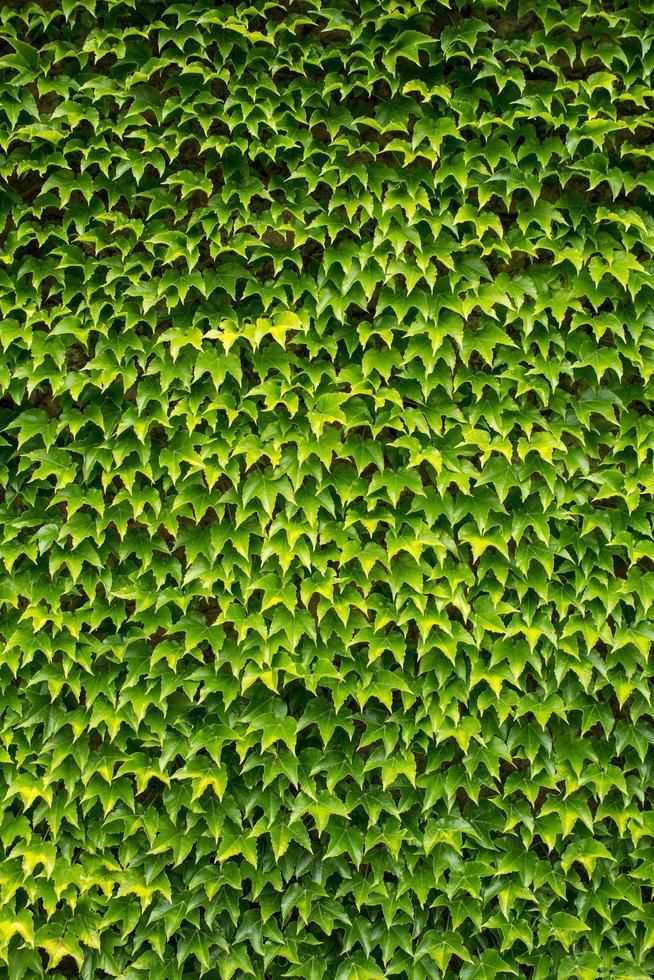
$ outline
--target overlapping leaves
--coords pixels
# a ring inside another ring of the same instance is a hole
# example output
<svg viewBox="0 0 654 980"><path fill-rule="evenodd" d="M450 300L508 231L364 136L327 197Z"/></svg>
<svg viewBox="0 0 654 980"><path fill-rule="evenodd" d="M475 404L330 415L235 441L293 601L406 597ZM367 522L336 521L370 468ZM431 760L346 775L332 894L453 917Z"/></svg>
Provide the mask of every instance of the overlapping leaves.
<svg viewBox="0 0 654 980"><path fill-rule="evenodd" d="M0 281L1 690L0 951L3 977L326 978L650 977L654 971L651 664L654 314L653 24L651 6L641 3L423 2L163 3L158 0L8 0L0 9L2 235Z"/></svg>

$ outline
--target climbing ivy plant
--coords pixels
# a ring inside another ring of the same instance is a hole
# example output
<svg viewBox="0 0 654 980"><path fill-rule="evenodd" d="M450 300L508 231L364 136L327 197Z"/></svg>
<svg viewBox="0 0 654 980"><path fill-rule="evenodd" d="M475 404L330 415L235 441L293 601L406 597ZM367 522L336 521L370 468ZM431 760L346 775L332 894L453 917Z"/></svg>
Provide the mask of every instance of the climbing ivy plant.
<svg viewBox="0 0 654 980"><path fill-rule="evenodd" d="M23 978L418 980L495 978L647 978L654 975L654 719L652 715L654 416L654 8L650 0L303 0L223 4L216 0L3 0L0 23L0 977Z"/></svg>

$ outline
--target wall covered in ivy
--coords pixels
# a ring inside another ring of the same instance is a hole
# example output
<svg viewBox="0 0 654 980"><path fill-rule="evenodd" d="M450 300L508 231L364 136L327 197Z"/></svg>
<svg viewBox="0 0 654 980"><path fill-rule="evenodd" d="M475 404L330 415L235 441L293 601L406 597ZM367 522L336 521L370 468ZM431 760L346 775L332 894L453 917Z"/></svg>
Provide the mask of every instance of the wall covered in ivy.
<svg viewBox="0 0 654 980"><path fill-rule="evenodd" d="M3 0L0 11L0 978L118 977L124 980L370 980L644 978L654 975L653 461L654 279L654 8L649 0L428 0L302 0L224 4L208 0Z"/></svg>

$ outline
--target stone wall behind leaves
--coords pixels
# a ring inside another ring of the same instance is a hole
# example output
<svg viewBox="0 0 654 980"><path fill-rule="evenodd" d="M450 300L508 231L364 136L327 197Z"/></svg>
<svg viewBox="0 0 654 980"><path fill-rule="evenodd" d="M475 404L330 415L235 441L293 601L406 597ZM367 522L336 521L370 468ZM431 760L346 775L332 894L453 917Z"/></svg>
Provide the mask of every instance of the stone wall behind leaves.
<svg viewBox="0 0 654 980"><path fill-rule="evenodd" d="M3 0L0 20L0 977L21 978L428 980L440 978L648 978L654 974L652 672L654 269L654 8L651 2L348 0L222 4L209 0Z"/></svg>

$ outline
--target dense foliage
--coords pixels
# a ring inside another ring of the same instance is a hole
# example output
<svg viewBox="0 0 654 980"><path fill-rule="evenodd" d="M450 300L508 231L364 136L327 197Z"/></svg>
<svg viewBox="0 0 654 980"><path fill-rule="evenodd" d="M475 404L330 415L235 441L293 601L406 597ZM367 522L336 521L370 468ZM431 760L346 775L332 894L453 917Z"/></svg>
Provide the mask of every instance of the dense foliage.
<svg viewBox="0 0 654 980"><path fill-rule="evenodd" d="M348 0L222 5L211 0L5 0L0 6L2 235L0 281L0 976L349 980L448 978L646 978L654 975L654 720L652 716L654 256L654 8L645 2Z"/></svg>

